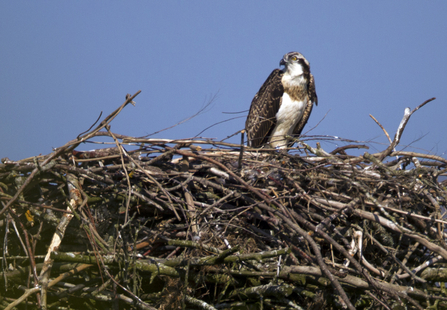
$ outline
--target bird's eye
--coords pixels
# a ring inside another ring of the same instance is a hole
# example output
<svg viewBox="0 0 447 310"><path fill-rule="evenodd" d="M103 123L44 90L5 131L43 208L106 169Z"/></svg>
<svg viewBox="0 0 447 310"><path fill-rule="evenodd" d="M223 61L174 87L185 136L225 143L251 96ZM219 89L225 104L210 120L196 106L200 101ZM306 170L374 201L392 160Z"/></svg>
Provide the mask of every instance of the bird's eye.
<svg viewBox="0 0 447 310"><path fill-rule="evenodd" d="M297 59L296 55L295 57L294 55L292 58L293 61L296 61Z"/></svg>

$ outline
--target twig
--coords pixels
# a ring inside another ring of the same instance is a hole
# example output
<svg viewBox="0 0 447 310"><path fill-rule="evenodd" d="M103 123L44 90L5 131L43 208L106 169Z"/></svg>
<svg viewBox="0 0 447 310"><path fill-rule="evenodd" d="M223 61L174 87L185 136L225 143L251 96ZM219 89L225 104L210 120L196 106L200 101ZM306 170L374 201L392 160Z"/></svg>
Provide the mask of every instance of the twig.
<svg viewBox="0 0 447 310"><path fill-rule="evenodd" d="M379 126L384 132L387 137L389 142L392 143L392 141L388 133L385 129L380 123L373 115L369 114L369 115Z"/></svg>
<svg viewBox="0 0 447 310"><path fill-rule="evenodd" d="M393 140L389 147L384 151L381 154L380 159L381 161L392 152L393 149L399 144L400 140L401 137L406 125L408 122L412 114L422 107L426 104L436 99L437 98L432 98L427 100L411 111L410 112L410 108L406 108L404 114L404 115L399 125Z"/></svg>
<svg viewBox="0 0 447 310"><path fill-rule="evenodd" d="M244 149L244 138L245 130L242 130L241 133L241 137L240 152L238 162L238 169L240 170L242 166L242 161Z"/></svg>

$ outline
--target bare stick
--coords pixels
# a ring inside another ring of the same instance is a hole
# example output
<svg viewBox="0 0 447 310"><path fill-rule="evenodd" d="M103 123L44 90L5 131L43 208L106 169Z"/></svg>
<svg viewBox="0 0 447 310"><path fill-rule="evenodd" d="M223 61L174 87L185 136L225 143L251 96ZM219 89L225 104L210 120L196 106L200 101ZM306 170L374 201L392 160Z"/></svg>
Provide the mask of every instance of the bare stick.
<svg viewBox="0 0 447 310"><path fill-rule="evenodd" d="M70 214L64 213L58 226L57 227L50 245L48 249L40 275L40 279L42 298L42 303L41 307L46 310L47 304L47 291L50 274L53 263L53 259L50 258L51 253L59 248L65 233L67 227L74 215L71 212ZM67 179L67 185L69 192L69 205L66 210L76 210L82 203L82 196L79 189L80 185L76 177L72 174L68 174Z"/></svg>
<svg viewBox="0 0 447 310"><path fill-rule="evenodd" d="M245 130L241 130L241 137L240 152L238 162L238 169L241 169L242 165L242 161L244 149L244 138Z"/></svg>
<svg viewBox="0 0 447 310"><path fill-rule="evenodd" d="M125 165L123 153L124 149L118 141L116 137L114 135L110 130L110 126L108 124L105 128L113 138L120 153L121 163L124 173L125 174L128 187L128 193L126 201L126 209L124 223L123 225L126 225L128 221L128 217L130 202L132 191L129 175Z"/></svg>
<svg viewBox="0 0 447 310"><path fill-rule="evenodd" d="M385 129L380 123L373 115L369 114L369 115L379 126L384 132L387 137L389 142L392 143L392 141L388 133Z"/></svg>
<svg viewBox="0 0 447 310"><path fill-rule="evenodd" d="M412 114L429 102L430 102L436 99L435 97L432 98L427 100L417 107L412 111L410 111L410 108L406 108L404 114L404 115L399 125L395 135L393 141L387 149L381 153L379 159L382 160L390 154L395 147L399 144L400 140L401 137L406 125L408 122Z"/></svg>

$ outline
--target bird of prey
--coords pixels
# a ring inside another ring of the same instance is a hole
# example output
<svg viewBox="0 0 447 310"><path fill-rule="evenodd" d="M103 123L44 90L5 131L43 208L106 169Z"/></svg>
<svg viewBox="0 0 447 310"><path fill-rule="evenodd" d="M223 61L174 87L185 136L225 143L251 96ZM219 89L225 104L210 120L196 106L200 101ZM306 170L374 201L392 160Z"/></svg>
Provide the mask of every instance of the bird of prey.
<svg viewBox="0 0 447 310"><path fill-rule="evenodd" d="M315 89L314 77L310 72L310 67L309 63L301 53L295 52L291 52L284 55L280 62L280 66L284 66L284 70L276 69L269 76L253 99L250 108L245 127L247 134L249 146L254 147L268 146L281 149L293 145L287 138L289 136L299 136L308 120L314 103L317 105L318 101Z"/></svg>

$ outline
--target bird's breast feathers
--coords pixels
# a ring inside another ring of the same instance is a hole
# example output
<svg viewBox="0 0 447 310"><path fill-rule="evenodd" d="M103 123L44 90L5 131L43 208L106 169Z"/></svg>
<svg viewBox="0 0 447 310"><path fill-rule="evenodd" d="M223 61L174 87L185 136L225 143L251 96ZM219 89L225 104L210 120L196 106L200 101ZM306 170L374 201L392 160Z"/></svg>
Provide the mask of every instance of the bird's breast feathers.
<svg viewBox="0 0 447 310"><path fill-rule="evenodd" d="M283 93L281 105L276 115L276 125L272 135L274 136L285 135L291 135L293 132L293 130L298 123L302 117L305 109L307 105L307 97L303 100L293 100L289 94Z"/></svg>
<svg viewBox="0 0 447 310"><path fill-rule="evenodd" d="M308 82L306 78L302 75L294 77L288 74L284 74L281 80L282 83L284 88L284 94L288 94L291 98L291 100L296 101L302 101L306 100L308 96L307 91Z"/></svg>
<svg viewBox="0 0 447 310"><path fill-rule="evenodd" d="M279 109L276 115L276 124L272 132L270 140L270 146L282 148L287 146L287 141L285 136L291 136L296 126L302 118L309 100L307 93L307 81L302 74L293 76L286 72L282 77L281 81L284 88L284 92L281 99Z"/></svg>

